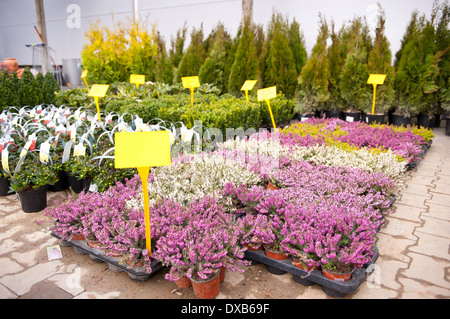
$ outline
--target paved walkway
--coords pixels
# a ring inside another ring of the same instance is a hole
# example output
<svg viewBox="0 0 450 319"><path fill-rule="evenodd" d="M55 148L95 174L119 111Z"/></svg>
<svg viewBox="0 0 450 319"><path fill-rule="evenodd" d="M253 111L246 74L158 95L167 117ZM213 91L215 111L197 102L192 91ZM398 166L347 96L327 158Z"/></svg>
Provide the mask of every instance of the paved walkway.
<svg viewBox="0 0 450 319"><path fill-rule="evenodd" d="M377 235L377 246L381 255L376 262L374 271L360 287L358 291L345 297L357 299L366 298L387 298L406 299L410 298L449 299L450 293L450 137L444 135L444 128L436 128L432 145L419 165L407 173L407 187L397 196L395 213L389 216L386 223ZM194 298L192 288L179 289L171 282L165 280L163 271L152 276L150 280L143 282L132 281L125 273L112 272L105 263L97 263L86 255L77 255L71 247L62 247L63 258L49 261L45 247L58 244L57 239L52 237L47 229L51 222L41 212L29 214L23 212L15 195L0 198L0 299L33 298L119 298L123 299L154 298L189 299ZM294 282L291 274L271 275L261 264L249 267L245 273L227 273L218 298L259 298L263 299L278 298L308 298L325 299L329 298L318 285L306 287ZM49 193L48 201L51 206L56 199L67 194L63 193Z"/></svg>

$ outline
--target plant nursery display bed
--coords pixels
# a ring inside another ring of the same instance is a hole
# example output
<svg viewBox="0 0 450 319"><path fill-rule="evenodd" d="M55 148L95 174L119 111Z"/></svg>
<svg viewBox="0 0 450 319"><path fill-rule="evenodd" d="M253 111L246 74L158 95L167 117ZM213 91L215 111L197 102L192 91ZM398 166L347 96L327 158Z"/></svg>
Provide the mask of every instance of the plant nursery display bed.
<svg viewBox="0 0 450 319"><path fill-rule="evenodd" d="M78 254L87 254L96 262L102 262L107 263L110 270L116 272L126 272L130 279L134 280L139 282L148 280L151 276L157 272L163 267L160 261L155 260L151 263L152 271L151 273L148 273L144 267L127 267L127 265L121 264L118 258L111 256L107 256L104 251L99 249L93 248L89 246L86 240L62 240L61 241L61 237L52 232L52 236L60 240L62 245L68 246L72 246L74 248L74 252Z"/></svg>
<svg viewBox="0 0 450 319"><path fill-rule="evenodd" d="M333 281L323 276L321 270L315 269L308 274L308 272L297 267L292 264L292 257L281 260L276 260L267 256L263 250L253 251L248 249L245 253L245 258L252 261L254 263L261 263L265 264L267 269L271 274L280 275L287 273L292 273L294 281L304 286L310 286L314 284L320 285L326 294L331 297L345 297L347 294L356 292L360 286L373 269L372 265L375 263L379 256L378 247L373 248L374 253L370 262L361 267L355 269L350 280L344 281Z"/></svg>

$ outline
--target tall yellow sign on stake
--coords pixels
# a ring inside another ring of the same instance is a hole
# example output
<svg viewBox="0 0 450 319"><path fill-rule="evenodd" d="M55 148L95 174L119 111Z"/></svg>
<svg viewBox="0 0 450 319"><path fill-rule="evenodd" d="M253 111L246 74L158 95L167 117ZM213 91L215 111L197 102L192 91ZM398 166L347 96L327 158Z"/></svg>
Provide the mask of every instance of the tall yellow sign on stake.
<svg viewBox="0 0 450 319"><path fill-rule="evenodd" d="M98 115L98 120L101 122L100 110L98 100L99 97L104 97L109 87L109 85L97 84L93 84L88 94L88 96L90 96L94 97L97 109Z"/></svg>
<svg viewBox="0 0 450 319"><path fill-rule="evenodd" d="M135 84L136 86L136 88L138 88L140 84L144 84L145 82L145 75L135 74L131 74L130 77L130 83Z"/></svg>
<svg viewBox="0 0 450 319"><path fill-rule="evenodd" d="M369 78L368 79L367 84L373 84L373 97L372 114L373 116L375 109L376 91L376 86L379 84L383 84L386 77L386 75L384 74L370 74Z"/></svg>
<svg viewBox="0 0 450 319"><path fill-rule="evenodd" d="M276 129L276 127L274 119L270 105L270 99L276 97L276 86L272 86L264 89L259 89L257 92L257 100L260 101L266 101L269 111L274 129Z"/></svg>
<svg viewBox="0 0 450 319"><path fill-rule="evenodd" d="M199 87L200 87L198 76L191 76L187 77L182 77L182 81L184 89L185 88L189 88L191 92L191 105L193 105L194 98L194 88Z"/></svg>
<svg viewBox="0 0 450 319"><path fill-rule="evenodd" d="M246 97L247 102L249 102L248 95L248 91L253 89L254 85L256 84L257 80L246 80L241 88L241 91L245 91Z"/></svg>
<svg viewBox="0 0 450 319"><path fill-rule="evenodd" d="M83 79L86 86L87 87L89 87L87 81L86 82L86 78L88 71L89 70L83 70L81 76L82 80Z"/></svg>
<svg viewBox="0 0 450 319"><path fill-rule="evenodd" d="M149 214L148 179L150 167L161 166L171 166L170 143L170 138L169 131L154 131L152 132L129 132L115 133L115 168L137 168L142 183L144 203L144 211L146 238L146 246L150 256L151 252L150 212Z"/></svg>

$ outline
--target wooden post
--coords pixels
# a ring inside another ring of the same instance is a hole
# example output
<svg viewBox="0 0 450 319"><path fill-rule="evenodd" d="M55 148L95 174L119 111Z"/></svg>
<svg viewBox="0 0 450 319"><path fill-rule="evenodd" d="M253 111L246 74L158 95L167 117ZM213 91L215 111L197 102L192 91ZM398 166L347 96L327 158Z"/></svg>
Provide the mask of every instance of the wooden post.
<svg viewBox="0 0 450 319"><path fill-rule="evenodd" d="M254 22L253 21L253 0L242 0L242 20L245 21L247 20L245 19L249 19L250 23Z"/></svg>
<svg viewBox="0 0 450 319"><path fill-rule="evenodd" d="M49 70L48 63L48 50L47 46L48 46L47 34L45 16L43 0L35 0L35 4L36 12L37 23L42 42L46 45L45 46L41 48L41 73L44 74Z"/></svg>

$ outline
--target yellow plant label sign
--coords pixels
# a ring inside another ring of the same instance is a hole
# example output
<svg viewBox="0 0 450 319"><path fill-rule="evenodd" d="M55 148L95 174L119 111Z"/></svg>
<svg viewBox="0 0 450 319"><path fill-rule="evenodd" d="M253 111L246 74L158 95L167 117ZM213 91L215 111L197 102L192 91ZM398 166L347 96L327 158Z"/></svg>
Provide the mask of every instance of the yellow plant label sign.
<svg viewBox="0 0 450 319"><path fill-rule="evenodd" d="M89 70L83 70L81 74L81 78L84 78L82 79L86 78L88 71Z"/></svg>
<svg viewBox="0 0 450 319"><path fill-rule="evenodd" d="M272 86L272 87L265 88L263 89L259 89L257 92L257 100L259 101L263 101L271 99L276 97L276 86Z"/></svg>
<svg viewBox="0 0 450 319"><path fill-rule="evenodd" d="M252 90L257 81L258 80L246 80L241 88L241 91L245 91Z"/></svg>
<svg viewBox="0 0 450 319"><path fill-rule="evenodd" d="M127 132L115 133L115 168L132 168L143 167L166 166L171 165L170 146L170 140L169 131L153 131L151 132Z"/></svg>
<svg viewBox="0 0 450 319"><path fill-rule="evenodd" d="M370 74L368 79L367 84L383 84L386 77L386 75L384 74Z"/></svg>
<svg viewBox="0 0 450 319"><path fill-rule="evenodd" d="M145 75L135 74L131 74L130 77L130 83L135 84L136 84L137 88L140 84L144 84L145 82Z"/></svg>
<svg viewBox="0 0 450 319"><path fill-rule="evenodd" d="M167 166L171 165L170 147L170 135L169 131L155 131L151 132L131 132L115 133L115 168L137 168L142 183L144 204L144 215L146 238L146 245L149 255L151 254L151 244L150 221L149 205L148 186L148 179L150 167L155 166Z"/></svg>
<svg viewBox="0 0 450 319"><path fill-rule="evenodd" d="M104 97L109 87L109 85L97 84L93 84L88 94L88 96L93 97Z"/></svg>
<svg viewBox="0 0 450 319"><path fill-rule="evenodd" d="M184 89L185 88L193 88L200 87L199 79L198 76L190 76L188 77L182 77L182 81Z"/></svg>

